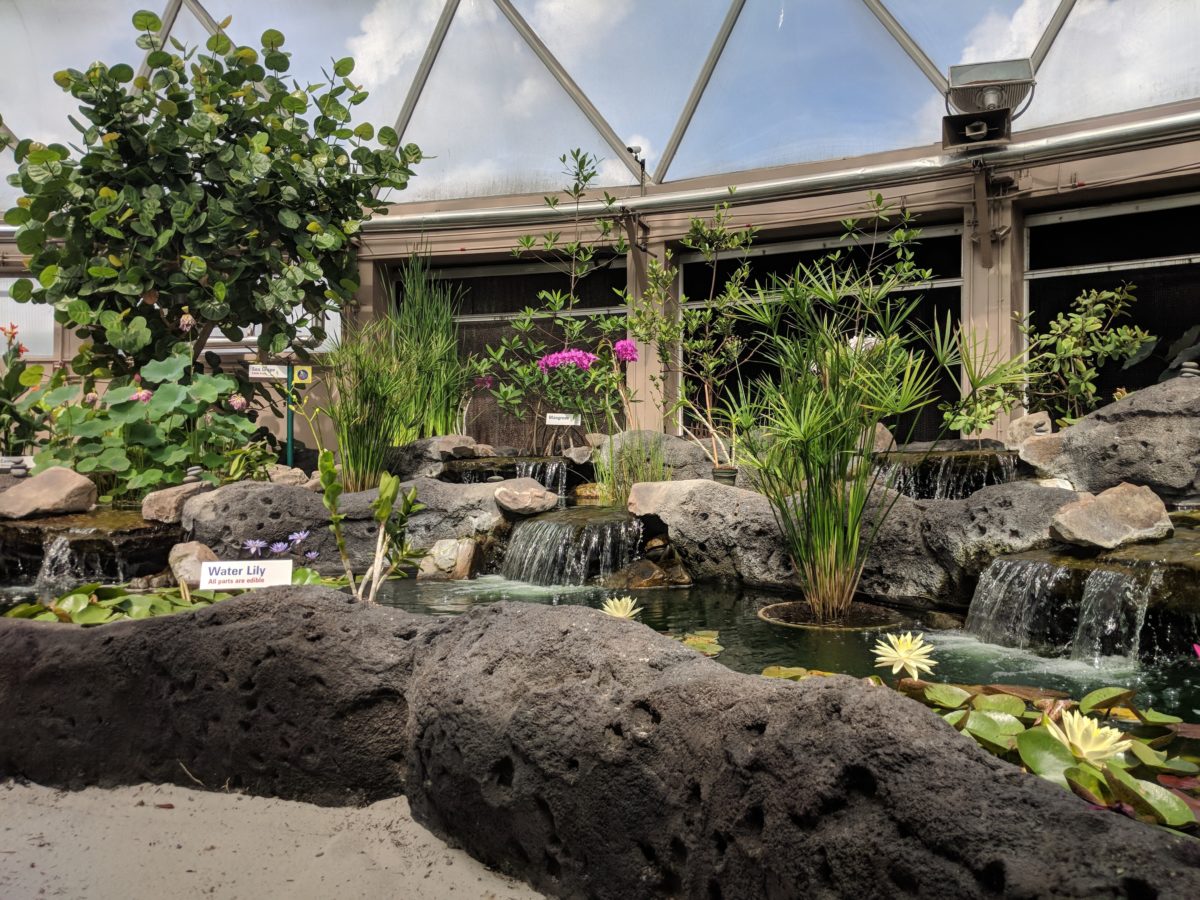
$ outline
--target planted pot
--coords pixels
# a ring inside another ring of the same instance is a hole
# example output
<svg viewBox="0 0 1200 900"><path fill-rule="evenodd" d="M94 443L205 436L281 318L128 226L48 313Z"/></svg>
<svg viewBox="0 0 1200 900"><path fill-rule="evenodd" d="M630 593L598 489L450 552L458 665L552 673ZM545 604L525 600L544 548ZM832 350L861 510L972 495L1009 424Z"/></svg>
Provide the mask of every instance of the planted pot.
<svg viewBox="0 0 1200 900"><path fill-rule="evenodd" d="M732 486L736 485L738 470L736 467L714 467L712 469L712 480L716 482Z"/></svg>
<svg viewBox="0 0 1200 900"><path fill-rule="evenodd" d="M894 610L864 602L854 602L845 616L836 621L820 622L813 617L811 607L806 600L782 602L768 605L758 610L758 617L771 624L784 627L838 631L861 631L884 630L899 627L903 617Z"/></svg>

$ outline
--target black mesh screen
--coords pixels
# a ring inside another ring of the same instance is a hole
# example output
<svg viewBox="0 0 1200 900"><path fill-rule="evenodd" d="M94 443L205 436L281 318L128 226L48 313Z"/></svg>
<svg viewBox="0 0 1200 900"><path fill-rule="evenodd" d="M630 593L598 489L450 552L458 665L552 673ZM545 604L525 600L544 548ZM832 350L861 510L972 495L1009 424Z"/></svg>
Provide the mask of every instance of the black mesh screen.
<svg viewBox="0 0 1200 900"><path fill-rule="evenodd" d="M1030 228L1029 255L1031 271L1053 268L1200 253L1200 229L1195 228L1196 206L1037 226Z"/></svg>
<svg viewBox="0 0 1200 900"><path fill-rule="evenodd" d="M1121 322L1139 325L1160 339L1155 354L1144 362L1129 369L1111 364L1102 369L1098 380L1099 396L1104 400L1111 399L1112 393L1118 387L1133 390L1155 383L1166 366L1165 350L1189 328L1200 323L1200 265L1181 265L1168 267L1031 280L1029 284L1029 303L1033 321L1040 331L1059 313L1068 313L1072 300L1084 291L1112 289L1123 283L1135 284L1137 301L1130 316Z"/></svg>

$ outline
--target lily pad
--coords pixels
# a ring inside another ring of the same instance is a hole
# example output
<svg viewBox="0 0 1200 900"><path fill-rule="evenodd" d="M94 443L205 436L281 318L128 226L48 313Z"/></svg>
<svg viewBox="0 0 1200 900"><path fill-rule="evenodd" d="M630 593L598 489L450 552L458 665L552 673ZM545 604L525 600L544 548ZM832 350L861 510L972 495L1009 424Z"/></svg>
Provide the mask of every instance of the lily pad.
<svg viewBox="0 0 1200 900"><path fill-rule="evenodd" d="M1086 714L1094 710L1104 711L1114 707L1121 706L1134 696L1135 690L1119 687L1104 687L1091 692L1080 701L1080 712Z"/></svg>
<svg viewBox="0 0 1200 900"><path fill-rule="evenodd" d="M980 710L989 710L1006 713L1015 717L1019 717L1026 713L1026 706L1025 701L1015 696L1002 694L986 695L982 694L974 697L971 702L974 708Z"/></svg>
<svg viewBox="0 0 1200 900"><path fill-rule="evenodd" d="M1016 735L1016 745L1022 761L1032 772L1065 788L1070 789L1065 774L1067 770L1076 766L1076 760L1070 750L1066 747L1045 728L1033 728Z"/></svg>
<svg viewBox="0 0 1200 900"><path fill-rule="evenodd" d="M1113 803L1111 793L1101 773L1093 767L1087 764L1081 764L1064 770L1064 776L1070 789L1082 799L1095 805L1107 807Z"/></svg>
<svg viewBox="0 0 1200 900"><path fill-rule="evenodd" d="M1196 816L1185 802L1169 790L1157 784L1139 779L1116 767L1109 766L1104 769L1105 779L1115 798L1133 808L1136 816L1143 821L1156 822L1173 827L1179 827L1196 822Z"/></svg>
<svg viewBox="0 0 1200 900"><path fill-rule="evenodd" d="M937 706L948 709L956 709L962 707L971 700L972 694L967 691L953 685L937 683L926 685L924 695L927 701Z"/></svg>

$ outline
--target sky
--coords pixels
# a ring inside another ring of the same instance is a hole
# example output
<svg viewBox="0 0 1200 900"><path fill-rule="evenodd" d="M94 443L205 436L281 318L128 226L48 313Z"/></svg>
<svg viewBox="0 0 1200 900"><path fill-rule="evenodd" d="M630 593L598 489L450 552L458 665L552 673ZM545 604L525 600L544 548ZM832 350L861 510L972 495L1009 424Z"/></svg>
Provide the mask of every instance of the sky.
<svg viewBox="0 0 1200 900"><path fill-rule="evenodd" d="M748 0L668 174L668 180L932 144L938 138L945 102L859 0ZM552 190L563 183L558 157L575 146L600 155L603 184L631 184L633 177L490 0L463 0L405 136L429 154L402 200ZM627 145L639 145L652 173L727 9L728 0L513 0L517 7ZM1039 74L1034 100L1016 130L1200 96L1200 3L1195 0L1079 0ZM354 75L372 94L358 112L377 127L394 123L443 4L431 0L202 0L215 19L234 17L228 31L238 43L254 43L267 26L284 31L297 78L316 80L330 59L352 54L358 62ZM93 59L139 63L129 19L134 10L163 0L0 0L0 115L15 132L45 140L69 140L71 101L51 81L53 71L68 66L83 68ZM1058 0L884 0L942 71L954 63L1030 55ZM191 44L206 34L184 7L174 33ZM11 157L0 153L0 175L12 169ZM0 208L14 191L0 183Z"/></svg>

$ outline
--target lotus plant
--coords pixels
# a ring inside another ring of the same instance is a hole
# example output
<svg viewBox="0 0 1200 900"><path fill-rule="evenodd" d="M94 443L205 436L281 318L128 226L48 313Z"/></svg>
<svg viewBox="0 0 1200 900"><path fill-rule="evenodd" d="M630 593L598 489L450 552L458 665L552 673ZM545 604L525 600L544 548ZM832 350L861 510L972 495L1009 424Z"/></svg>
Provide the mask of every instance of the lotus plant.
<svg viewBox="0 0 1200 900"><path fill-rule="evenodd" d="M932 647L925 642L923 633L914 637L910 632L903 635L887 634L885 640L878 641L873 651L876 657L876 667L886 667L891 665L893 675L904 669L910 678L917 679L922 672L931 673L937 662L931 658Z"/></svg>
<svg viewBox="0 0 1200 900"><path fill-rule="evenodd" d="M615 618L634 619L643 609L636 606L636 599L630 595L622 597L606 599L601 607L601 611Z"/></svg>

